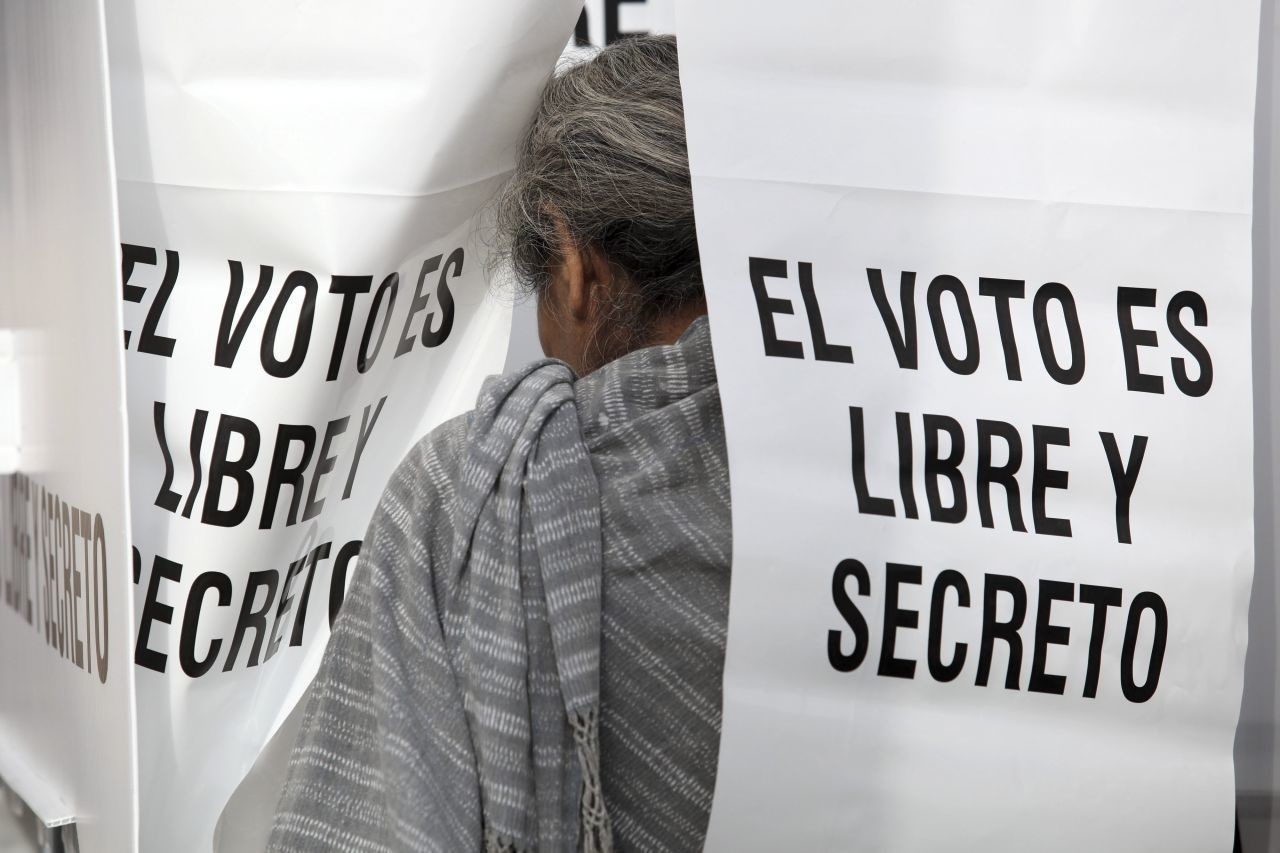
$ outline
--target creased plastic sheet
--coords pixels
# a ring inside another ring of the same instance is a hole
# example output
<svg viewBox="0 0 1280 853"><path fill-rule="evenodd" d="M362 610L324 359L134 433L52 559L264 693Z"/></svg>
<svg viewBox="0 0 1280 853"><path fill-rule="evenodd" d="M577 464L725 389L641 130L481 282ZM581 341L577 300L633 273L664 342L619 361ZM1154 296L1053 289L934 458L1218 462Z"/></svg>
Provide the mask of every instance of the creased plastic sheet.
<svg viewBox="0 0 1280 853"><path fill-rule="evenodd" d="M171 3L140 1L111 4L108 24L121 220L138 631L136 644L143 851L208 850L220 812L314 673L375 502L396 463L430 427L471 406L483 376L501 370L508 340L509 307L487 295L487 245L477 216L513 164L516 143L579 11L567 1L320 4L283 2Z"/></svg>
<svg viewBox="0 0 1280 853"><path fill-rule="evenodd" d="M720 762L708 850L1206 851L1230 849L1233 812L1232 740L1240 703L1253 539L1250 350L1252 134L1259 14L1258 2L875 3L747 0L727 19L709 2L682 0L676 9L698 229L729 443L735 541Z"/></svg>
<svg viewBox="0 0 1280 853"><path fill-rule="evenodd" d="M0 477L0 777L43 822L74 821L80 850L90 853L126 853L136 847L138 812L132 652L133 627L123 358L120 350L118 248L102 3L38 4L0 0L0 371L0 416L13 423L17 469Z"/></svg>

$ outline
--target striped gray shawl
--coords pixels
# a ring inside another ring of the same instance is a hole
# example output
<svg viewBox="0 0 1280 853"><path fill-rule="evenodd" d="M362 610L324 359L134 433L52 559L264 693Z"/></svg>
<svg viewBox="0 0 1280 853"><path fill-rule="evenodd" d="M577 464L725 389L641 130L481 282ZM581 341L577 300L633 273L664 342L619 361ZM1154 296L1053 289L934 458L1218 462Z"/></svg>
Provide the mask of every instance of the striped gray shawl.
<svg viewBox="0 0 1280 853"><path fill-rule="evenodd" d="M730 541L727 466L707 321L702 318L676 344L637 351L576 382L565 366L548 360L486 383L474 411L437 429L413 450L388 484L363 546L360 565L316 679L277 814L269 850L594 851L620 850L689 851L702 849L717 760Z"/></svg>

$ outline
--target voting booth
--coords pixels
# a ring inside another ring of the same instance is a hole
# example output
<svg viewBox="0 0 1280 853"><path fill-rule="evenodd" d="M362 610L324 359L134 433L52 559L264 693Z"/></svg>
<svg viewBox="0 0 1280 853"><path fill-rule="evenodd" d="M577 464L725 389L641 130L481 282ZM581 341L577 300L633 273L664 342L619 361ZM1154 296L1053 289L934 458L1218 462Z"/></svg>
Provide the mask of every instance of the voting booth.
<svg viewBox="0 0 1280 853"><path fill-rule="evenodd" d="M723 730L708 850L1232 850L1238 818L1245 853L1280 843L1269 822L1277 791L1276 379L1271 368L1280 314L1270 290L1276 249L1275 8L1269 0L904 3L749 0L518 0L314 7L279 2L39 4L0 0L0 794L50 851L249 850L263 836L293 716L341 607L370 514L394 465L434 425L469 408L484 377L537 355L530 315L490 274L486 205L513 166L516 143L557 58L642 31L678 32L698 233L729 446L735 536Z"/></svg>
<svg viewBox="0 0 1280 853"><path fill-rule="evenodd" d="M1233 737L1239 711L1254 553L1250 335L1253 123L1258 3L1186 3L1151 29L1146 3L985 4L980 17L952 5L924 24L913 6L849 3L838 17L822 4L746 3L732 28L697 5L681 18L682 66L700 243L730 449L735 540L721 761L708 847L734 849L1033 850L1230 850L1234 829Z"/></svg>
<svg viewBox="0 0 1280 853"><path fill-rule="evenodd" d="M289 3L178 4L139 2L2 5L5 176L0 355L15 376L2 409L18 412L3 491L5 608L0 618L0 777L45 826L72 823L82 851L212 850L218 816L313 675L353 571L369 516L393 467L429 428L470 406L484 376L502 370L509 333L510 301L491 295L481 214L514 162L514 145L581 11L573 2L415 4L392 2L302 10Z"/></svg>

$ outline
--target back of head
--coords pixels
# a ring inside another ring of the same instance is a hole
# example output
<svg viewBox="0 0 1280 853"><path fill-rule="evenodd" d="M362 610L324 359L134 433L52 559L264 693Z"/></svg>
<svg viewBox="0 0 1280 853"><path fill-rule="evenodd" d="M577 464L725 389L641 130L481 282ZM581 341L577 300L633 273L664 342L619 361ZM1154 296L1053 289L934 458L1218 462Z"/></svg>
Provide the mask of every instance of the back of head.
<svg viewBox="0 0 1280 853"><path fill-rule="evenodd" d="M613 274L606 334L615 339L608 349L623 352L645 343L662 318L703 301L703 291L695 229L676 44L672 36L637 36L622 40L559 72L548 84L519 153L515 174L498 202L499 259L508 260L523 287L542 294L560 262L564 228L573 245L602 257Z"/></svg>

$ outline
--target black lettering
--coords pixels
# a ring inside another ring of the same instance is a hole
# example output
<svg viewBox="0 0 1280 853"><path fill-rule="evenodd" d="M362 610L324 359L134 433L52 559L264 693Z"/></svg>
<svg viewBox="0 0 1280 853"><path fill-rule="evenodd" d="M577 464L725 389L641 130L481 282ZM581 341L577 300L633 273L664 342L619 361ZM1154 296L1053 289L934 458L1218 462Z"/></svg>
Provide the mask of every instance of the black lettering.
<svg viewBox="0 0 1280 853"><path fill-rule="evenodd" d="M366 405L363 411L361 425L358 432L356 445L342 497L343 501L349 498L354 485L356 474L366 445L386 401L387 397L383 396L377 403L375 408L371 405ZM371 418L369 412L373 409Z"/></svg>
<svg viewBox="0 0 1280 853"><path fill-rule="evenodd" d="M1166 605L1157 593L1146 591L1135 596L1130 606L1121 659L1121 684L1124 697L1132 703L1145 703L1155 694L1159 681L1167 642L1168 620ZM1137 685L1134 676L1135 657L1138 635L1144 611L1150 611L1154 618L1154 629L1152 646L1145 683Z"/></svg>
<svg viewBox="0 0 1280 853"><path fill-rule="evenodd" d="M329 453L332 441L337 436L345 432L350 419L349 415L328 423L324 437L322 441L303 516L304 521L313 519L322 511L325 499L317 497L321 483L326 475L333 471L337 456Z"/></svg>
<svg viewBox="0 0 1280 853"><path fill-rule="evenodd" d="M964 433L959 423L950 416L923 414L923 423L925 438L924 462L923 467L927 500L930 510L930 520L946 523L961 523L967 515L967 497L965 492L963 476L959 467L964 457L965 443ZM943 506L939 483L944 478L949 482L952 498L950 505ZM949 448L946 457L939 454L939 437L944 431L949 437Z"/></svg>
<svg viewBox="0 0 1280 853"><path fill-rule="evenodd" d="M238 261L229 260L230 276L229 289L215 343L215 366L229 368L233 366L251 321L265 298L270 287L273 275L273 266L260 265L259 279L255 290L237 320L236 313L244 287L243 265Z"/></svg>
<svg viewBox="0 0 1280 853"><path fill-rule="evenodd" d="M1016 475L1021 465L1023 453L1020 435L1013 425L1003 421L978 419L977 423L978 439L978 452L976 469L976 490L982 527L993 529L994 523L991 502L991 487L998 483L1004 490L1011 529L1020 532L1027 532L1021 513L1019 484ZM1002 438L1007 450L1007 459L1003 465L992 465L992 438Z"/></svg>
<svg viewBox="0 0 1280 853"><path fill-rule="evenodd" d="M1060 283L1050 282L1040 286L1033 300L1033 316L1039 347L1046 372L1058 383L1068 385L1077 384L1083 377L1086 363L1083 336L1074 299L1069 289ZM1056 301L1060 306L1068 336L1070 351L1070 363L1064 368L1057 359L1047 314L1050 301Z"/></svg>
<svg viewBox="0 0 1280 853"><path fill-rule="evenodd" d="M1021 375L1019 357L1010 308L1010 299L1025 299L1025 282L1020 280L981 277L979 281L979 295L992 297L995 301L997 320L1004 357L1007 377L1014 381L1021 381Z"/></svg>
<svg viewBox="0 0 1280 853"><path fill-rule="evenodd" d="M622 32L619 27L619 15L618 8L623 3L642 3L646 0L604 0L605 34L605 45L611 44L626 36L643 34L639 32Z"/></svg>
<svg viewBox="0 0 1280 853"><path fill-rule="evenodd" d="M307 354L314 325L314 316L318 291L318 283L315 277L307 272L299 270L288 275L269 313L260 350L260 357L263 368L269 375L279 378L285 378L295 375L301 367ZM294 292L301 290L303 298L289 354L283 361L276 358L275 351L282 318Z"/></svg>
<svg viewBox="0 0 1280 853"><path fill-rule="evenodd" d="M832 580L832 596L834 605L844 622L853 633L854 647L848 654L841 649L843 629L828 630L827 652L830 665L838 672L850 672L856 670L865 659L869 637L868 627L865 619L849 595L846 586L848 580L853 577L857 582L857 595L866 596L870 591L869 575L864 565L855 559L844 559L835 567Z"/></svg>
<svg viewBox="0 0 1280 853"><path fill-rule="evenodd" d="M944 570L937 577L934 584L931 605L928 638L928 664L931 677L938 682L947 683L958 677L962 670L967 656L967 644L959 642L955 643L951 662L944 665L941 654L942 632L946 591L950 588L956 591L958 607L970 607L970 592L966 579L960 572L953 570Z"/></svg>
<svg viewBox="0 0 1280 853"><path fill-rule="evenodd" d="M179 270L179 256L175 250L166 250L166 266L164 275L158 289L149 306L139 341L138 352L156 355L163 357L171 357L176 343L173 338L158 334L157 330L176 282Z"/></svg>
<svg viewBox="0 0 1280 853"><path fill-rule="evenodd" d="M223 668L224 672L230 671L234 666L246 632L251 627L254 631L254 640L247 661L247 667L257 666L259 662L259 654L267 632L266 620L274 599L279 579L277 570L272 569L250 572L228 656ZM266 588L265 599L260 606L254 607L259 588Z"/></svg>
<svg viewBox="0 0 1280 853"><path fill-rule="evenodd" d="M1136 329L1131 311L1136 307L1154 307L1156 303L1156 290L1147 288L1119 287L1117 291L1117 313L1126 373L1128 391L1163 394L1163 380L1161 376L1141 372L1138 349L1142 347L1154 347L1158 344L1157 332L1147 329Z"/></svg>
<svg viewBox="0 0 1280 853"><path fill-rule="evenodd" d="M893 563L888 563L886 567L885 584L885 604L881 654L877 673L881 676L910 679L914 677L916 664L914 660L899 658L895 655L897 629L902 628L914 629L918 627L919 615L917 611L899 607L899 584L921 585L921 566Z"/></svg>
<svg viewBox="0 0 1280 853"><path fill-rule="evenodd" d="M218 594L216 606L223 607L229 605L232 595L232 582L226 574L214 571L203 573L196 577L190 590L182 624L179 652L180 663L183 671L188 677L197 678L206 674L213 666L222 644L222 639L211 639L205 658L197 658L195 647L201 612L207 591L214 588Z"/></svg>
<svg viewBox="0 0 1280 853"><path fill-rule="evenodd" d="M993 574L985 574L983 620L978 668L975 682L977 686L987 686L990 674L995 640L1000 639L1007 644L1009 651L1005 682L1005 689L1019 690L1022 655L1022 643L1019 631L1026 617L1027 603L1025 586L1015 577ZM1007 621L1002 622L997 619L997 595L1002 592L1008 594L1012 600L1012 613Z"/></svg>
<svg viewBox="0 0 1280 853"><path fill-rule="evenodd" d="M276 508L281 488L286 485L291 486L291 496L286 526L293 526L298 521L298 512L303 494L305 472L315 448L316 431L309 425L281 424L278 429L267 485L264 495L264 503L259 525L260 529L268 529L274 524ZM302 444L301 457L291 466L287 463L291 448L296 442Z"/></svg>
<svg viewBox="0 0 1280 853"><path fill-rule="evenodd" d="M909 414L905 412L895 412L895 419L899 457L899 486L903 504L904 514L907 518L915 519L919 518L914 489L913 452L913 441Z"/></svg>
<svg viewBox="0 0 1280 853"><path fill-rule="evenodd" d="M259 454L260 437L257 425L245 418L224 414L220 418L215 438L201 522L212 526L233 527L244 521L252 504L254 485L251 469ZM222 488L226 479L235 480L237 486L235 500L228 510L219 509ZM237 459L228 458L232 433L241 436L243 446Z"/></svg>
<svg viewBox="0 0 1280 853"><path fill-rule="evenodd" d="M918 369L918 342L914 296L916 273L912 271L903 271L900 277L899 300L902 322L898 322L889 303L881 271L875 268L867 268L867 274L870 288L900 369Z"/></svg>
<svg viewBox="0 0 1280 853"><path fill-rule="evenodd" d="M301 644L304 633L304 628L315 571L319 560L327 559L330 553L331 542L323 542L312 549L307 556L307 575L299 601L293 629L290 640L290 646L297 646ZM352 543L349 542L339 553L339 561ZM357 539L354 543L358 552L360 542ZM344 561L341 568L345 571L346 566Z"/></svg>
<svg viewBox="0 0 1280 853"><path fill-rule="evenodd" d="M163 674L166 670L167 654L153 650L149 645L150 632L154 622L171 624L174 611L172 607L159 600L160 581L165 580L177 583L181 581L182 565L157 555L153 561L152 569L142 609L135 649L135 664Z"/></svg>
<svg viewBox="0 0 1280 853"><path fill-rule="evenodd" d="M1118 541L1124 544L1132 544L1130 511L1131 499L1143 461L1148 440L1146 436L1135 436L1132 443L1127 464L1122 460L1115 435L1108 432L1100 432L1112 478L1116 498L1115 507L1116 528Z"/></svg>
<svg viewBox="0 0 1280 853"><path fill-rule="evenodd" d="M799 262L798 267L799 284L812 338L815 359L821 361L848 363L854 363L851 347L844 345L835 345L828 342L813 282L812 271L812 264L808 262Z"/></svg>
<svg viewBox="0 0 1280 853"><path fill-rule="evenodd" d="M266 651L264 660L269 660L278 652L282 639L279 632L284 617L289 611L293 602L293 598L290 593L291 584L296 576L307 562L308 558L304 556L292 562L287 569L281 588L280 595L270 634L270 638Z"/></svg>
<svg viewBox="0 0 1280 853"><path fill-rule="evenodd" d="M172 513L177 511L182 496L171 489L175 473L173 459L168 447L165 432L164 418L166 409L166 403L156 400L153 404L153 420L157 441L162 457L165 470L160 488L153 504Z"/></svg>
<svg viewBox="0 0 1280 853"><path fill-rule="evenodd" d="M138 263L154 266L157 262L157 254L155 248L151 247L126 243L121 243L123 299L131 303L140 304L144 298L146 291L145 287L129 284L135 268ZM128 344L128 333L126 333L126 347Z"/></svg>
<svg viewBox="0 0 1280 853"><path fill-rule="evenodd" d="M357 373L364 374L371 368L380 353L389 325L397 295L399 275L393 272L382 281L374 295L372 304L364 328L357 363ZM386 310L382 317L382 323L371 353L370 346L375 321L386 298Z"/></svg>
<svg viewBox="0 0 1280 853"><path fill-rule="evenodd" d="M1063 470L1049 468L1048 448L1052 446L1070 446L1069 428L1033 425L1033 463L1032 504L1034 529L1037 534L1071 537L1071 525L1070 520L1048 516L1046 506L1046 493L1048 489L1067 489L1070 474Z"/></svg>
<svg viewBox="0 0 1280 853"><path fill-rule="evenodd" d="M939 354L947 368L959 375L969 375L975 372L979 364L979 340L977 335L976 324L967 292L962 282L954 276L944 274L935 277L931 282L927 292L927 307ZM962 359L956 355L950 339L942 308L942 297L944 293L950 293L961 321L965 342L965 354Z"/></svg>
<svg viewBox="0 0 1280 853"><path fill-rule="evenodd" d="M331 579L329 598L329 621L331 628L339 613L345 597L347 580L350 562L357 557L361 546L361 540L353 540L344 545L335 559Z"/></svg>
<svg viewBox="0 0 1280 853"><path fill-rule="evenodd" d="M203 472L201 460L201 454L203 443L203 437L207 422L208 412L202 409L195 409L191 433L189 441L189 456L193 471L193 479L182 512L183 518L190 518L191 514L202 484Z"/></svg>
<svg viewBox="0 0 1280 853"><path fill-rule="evenodd" d="M864 431L863 411L861 407L851 406L849 410L851 438L852 473L859 512L863 514L868 514L893 517L895 513L893 501L888 498L878 497L870 495L866 475L866 451Z"/></svg>
<svg viewBox="0 0 1280 853"><path fill-rule="evenodd" d="M429 312L425 318L421 339L423 346L427 348L437 347L447 340L452 330L456 311L454 298L448 283L448 276L456 278L461 276L463 269L464 250L460 247L452 252L446 261L439 278L436 290L436 296L441 308L441 323L438 329L432 330L431 323L435 312Z"/></svg>
<svg viewBox="0 0 1280 853"><path fill-rule="evenodd" d="M1198 327L1205 327L1208 321L1206 304L1202 296L1194 291L1181 291L1172 298L1167 308L1167 321L1171 334L1196 362L1199 375L1194 380L1189 377L1184 358L1171 358L1171 367L1175 384L1181 392L1190 397L1201 397L1208 393L1213 383L1213 368L1209 352L1202 342L1192 334L1182 322L1181 314L1184 309L1190 308L1192 312L1192 323Z"/></svg>
<svg viewBox="0 0 1280 853"><path fill-rule="evenodd" d="M121 247L122 267L123 299L128 302L140 304L144 298L146 291L145 287L129 284L136 264L156 265L156 250L152 247L123 243ZM127 329L123 331L125 348L128 348L131 338L131 331Z"/></svg>
<svg viewBox="0 0 1280 853"><path fill-rule="evenodd" d="M749 261L749 272L760 321L765 356L803 359L803 346L800 342L778 339L774 319L774 314L794 314L794 308L790 300L769 297L765 278L787 278L787 264L785 260L751 257Z"/></svg>
<svg viewBox="0 0 1280 853"><path fill-rule="evenodd" d="M1079 591L1079 602L1093 606L1093 613L1085 683L1083 693L1084 698L1096 698L1100 673L1102 651L1107 619L1107 608L1118 607L1122 604L1122 591L1117 588L1081 584Z"/></svg>
<svg viewBox="0 0 1280 853"><path fill-rule="evenodd" d="M1032 667L1028 683L1028 691L1060 695L1065 694L1066 676L1046 673L1048 646L1069 644L1070 627L1051 624L1051 609L1054 601L1074 601L1074 584L1070 583L1040 579L1033 652Z"/></svg>
<svg viewBox="0 0 1280 853"><path fill-rule="evenodd" d="M373 276L333 275L328 292L342 296L339 319L329 366L326 376L326 381L333 381L338 378L353 315L357 295L370 292L372 286Z"/></svg>
<svg viewBox="0 0 1280 853"><path fill-rule="evenodd" d="M426 308L430 299L430 292L424 292L427 274L438 270L443 255L436 255L424 261L420 273L408 310L398 345L393 357L399 357L413 350L415 336L410 332L415 316ZM424 324L423 335L427 332Z"/></svg>

